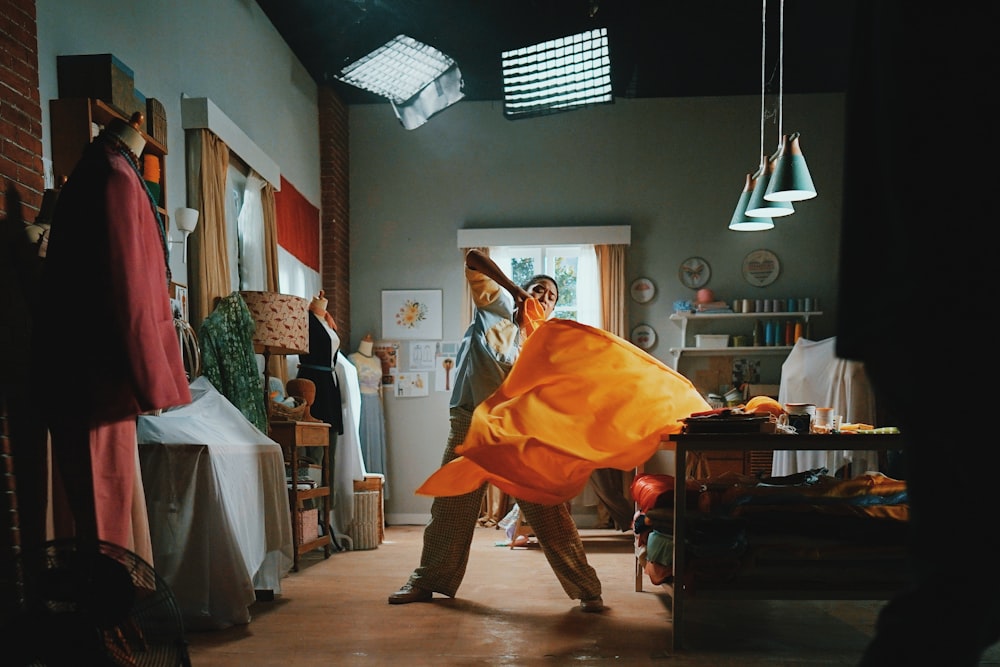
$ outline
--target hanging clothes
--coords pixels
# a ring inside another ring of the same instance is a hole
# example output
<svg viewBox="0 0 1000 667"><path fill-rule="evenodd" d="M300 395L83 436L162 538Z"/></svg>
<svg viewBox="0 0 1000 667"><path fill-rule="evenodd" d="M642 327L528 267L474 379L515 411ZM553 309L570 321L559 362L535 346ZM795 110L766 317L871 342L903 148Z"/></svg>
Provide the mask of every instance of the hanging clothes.
<svg viewBox="0 0 1000 667"><path fill-rule="evenodd" d="M74 517L77 537L105 540L152 559L135 435L139 413L186 404L191 400L167 290L169 275L165 229L139 171L136 154L144 143L134 128L111 123L84 151L83 156L62 188L54 214L42 277L41 296L52 307L39 309L33 353L38 365L34 378L39 382L53 453ZM87 297L66 298L66 292L86 285Z"/></svg>

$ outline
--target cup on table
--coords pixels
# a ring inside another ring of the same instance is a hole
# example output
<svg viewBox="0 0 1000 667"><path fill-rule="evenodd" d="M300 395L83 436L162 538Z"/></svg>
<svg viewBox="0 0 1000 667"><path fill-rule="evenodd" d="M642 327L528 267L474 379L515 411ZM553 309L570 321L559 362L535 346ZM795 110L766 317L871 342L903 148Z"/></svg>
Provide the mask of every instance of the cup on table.
<svg viewBox="0 0 1000 667"><path fill-rule="evenodd" d="M816 410L815 404L807 403L785 403L784 408L788 416L788 424L795 429L796 434L809 434L812 417Z"/></svg>
<svg viewBox="0 0 1000 667"><path fill-rule="evenodd" d="M834 420L834 409L831 407L817 407L815 410L815 416L811 423L810 432L818 434L827 434L833 432Z"/></svg>

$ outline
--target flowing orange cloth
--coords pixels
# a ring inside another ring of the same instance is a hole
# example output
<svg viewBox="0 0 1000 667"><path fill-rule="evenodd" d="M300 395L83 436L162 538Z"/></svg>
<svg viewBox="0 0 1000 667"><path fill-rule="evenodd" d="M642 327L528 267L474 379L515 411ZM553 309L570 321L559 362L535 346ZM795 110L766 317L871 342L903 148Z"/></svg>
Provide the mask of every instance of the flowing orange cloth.
<svg viewBox="0 0 1000 667"><path fill-rule="evenodd" d="M581 493L592 471L599 468L631 469L648 460L659 448L662 434L681 432L683 417L711 408L688 379L630 343L606 331L568 320L554 319L543 323L526 341L511 372L497 390L474 410L470 431L455 453L461 455L432 474L415 492L420 495L450 496L468 493L488 481L517 499L550 505L566 502Z"/></svg>

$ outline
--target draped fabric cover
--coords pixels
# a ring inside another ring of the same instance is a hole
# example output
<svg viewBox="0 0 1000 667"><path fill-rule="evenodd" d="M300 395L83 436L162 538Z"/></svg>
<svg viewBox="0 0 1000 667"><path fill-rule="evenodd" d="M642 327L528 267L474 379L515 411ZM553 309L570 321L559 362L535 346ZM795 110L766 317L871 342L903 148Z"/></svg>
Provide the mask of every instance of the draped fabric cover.
<svg viewBox="0 0 1000 667"><path fill-rule="evenodd" d="M518 499L550 505L568 501L582 491L592 471L599 468L631 469L649 459L659 448L662 434L680 432L683 417L711 408L689 380L625 340L605 331L569 320L555 319L543 323L525 342L517 362L501 387L475 409L469 434L456 451L460 456L431 475L416 492L421 495L448 496L468 493L488 481Z"/></svg>

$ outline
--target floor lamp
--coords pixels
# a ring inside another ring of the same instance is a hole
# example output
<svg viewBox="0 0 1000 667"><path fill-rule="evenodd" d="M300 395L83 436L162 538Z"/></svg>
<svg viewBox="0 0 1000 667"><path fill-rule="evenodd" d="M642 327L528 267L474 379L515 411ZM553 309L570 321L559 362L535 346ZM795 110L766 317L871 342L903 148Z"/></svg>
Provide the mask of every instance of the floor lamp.
<svg viewBox="0 0 1000 667"><path fill-rule="evenodd" d="M309 351L308 338L309 329L308 311L309 301L297 296L273 292L257 291L241 291L240 293L256 323L252 339L255 353L264 355L263 375L265 408L269 426L272 412L269 387L271 375L269 365L271 355L303 354Z"/></svg>

